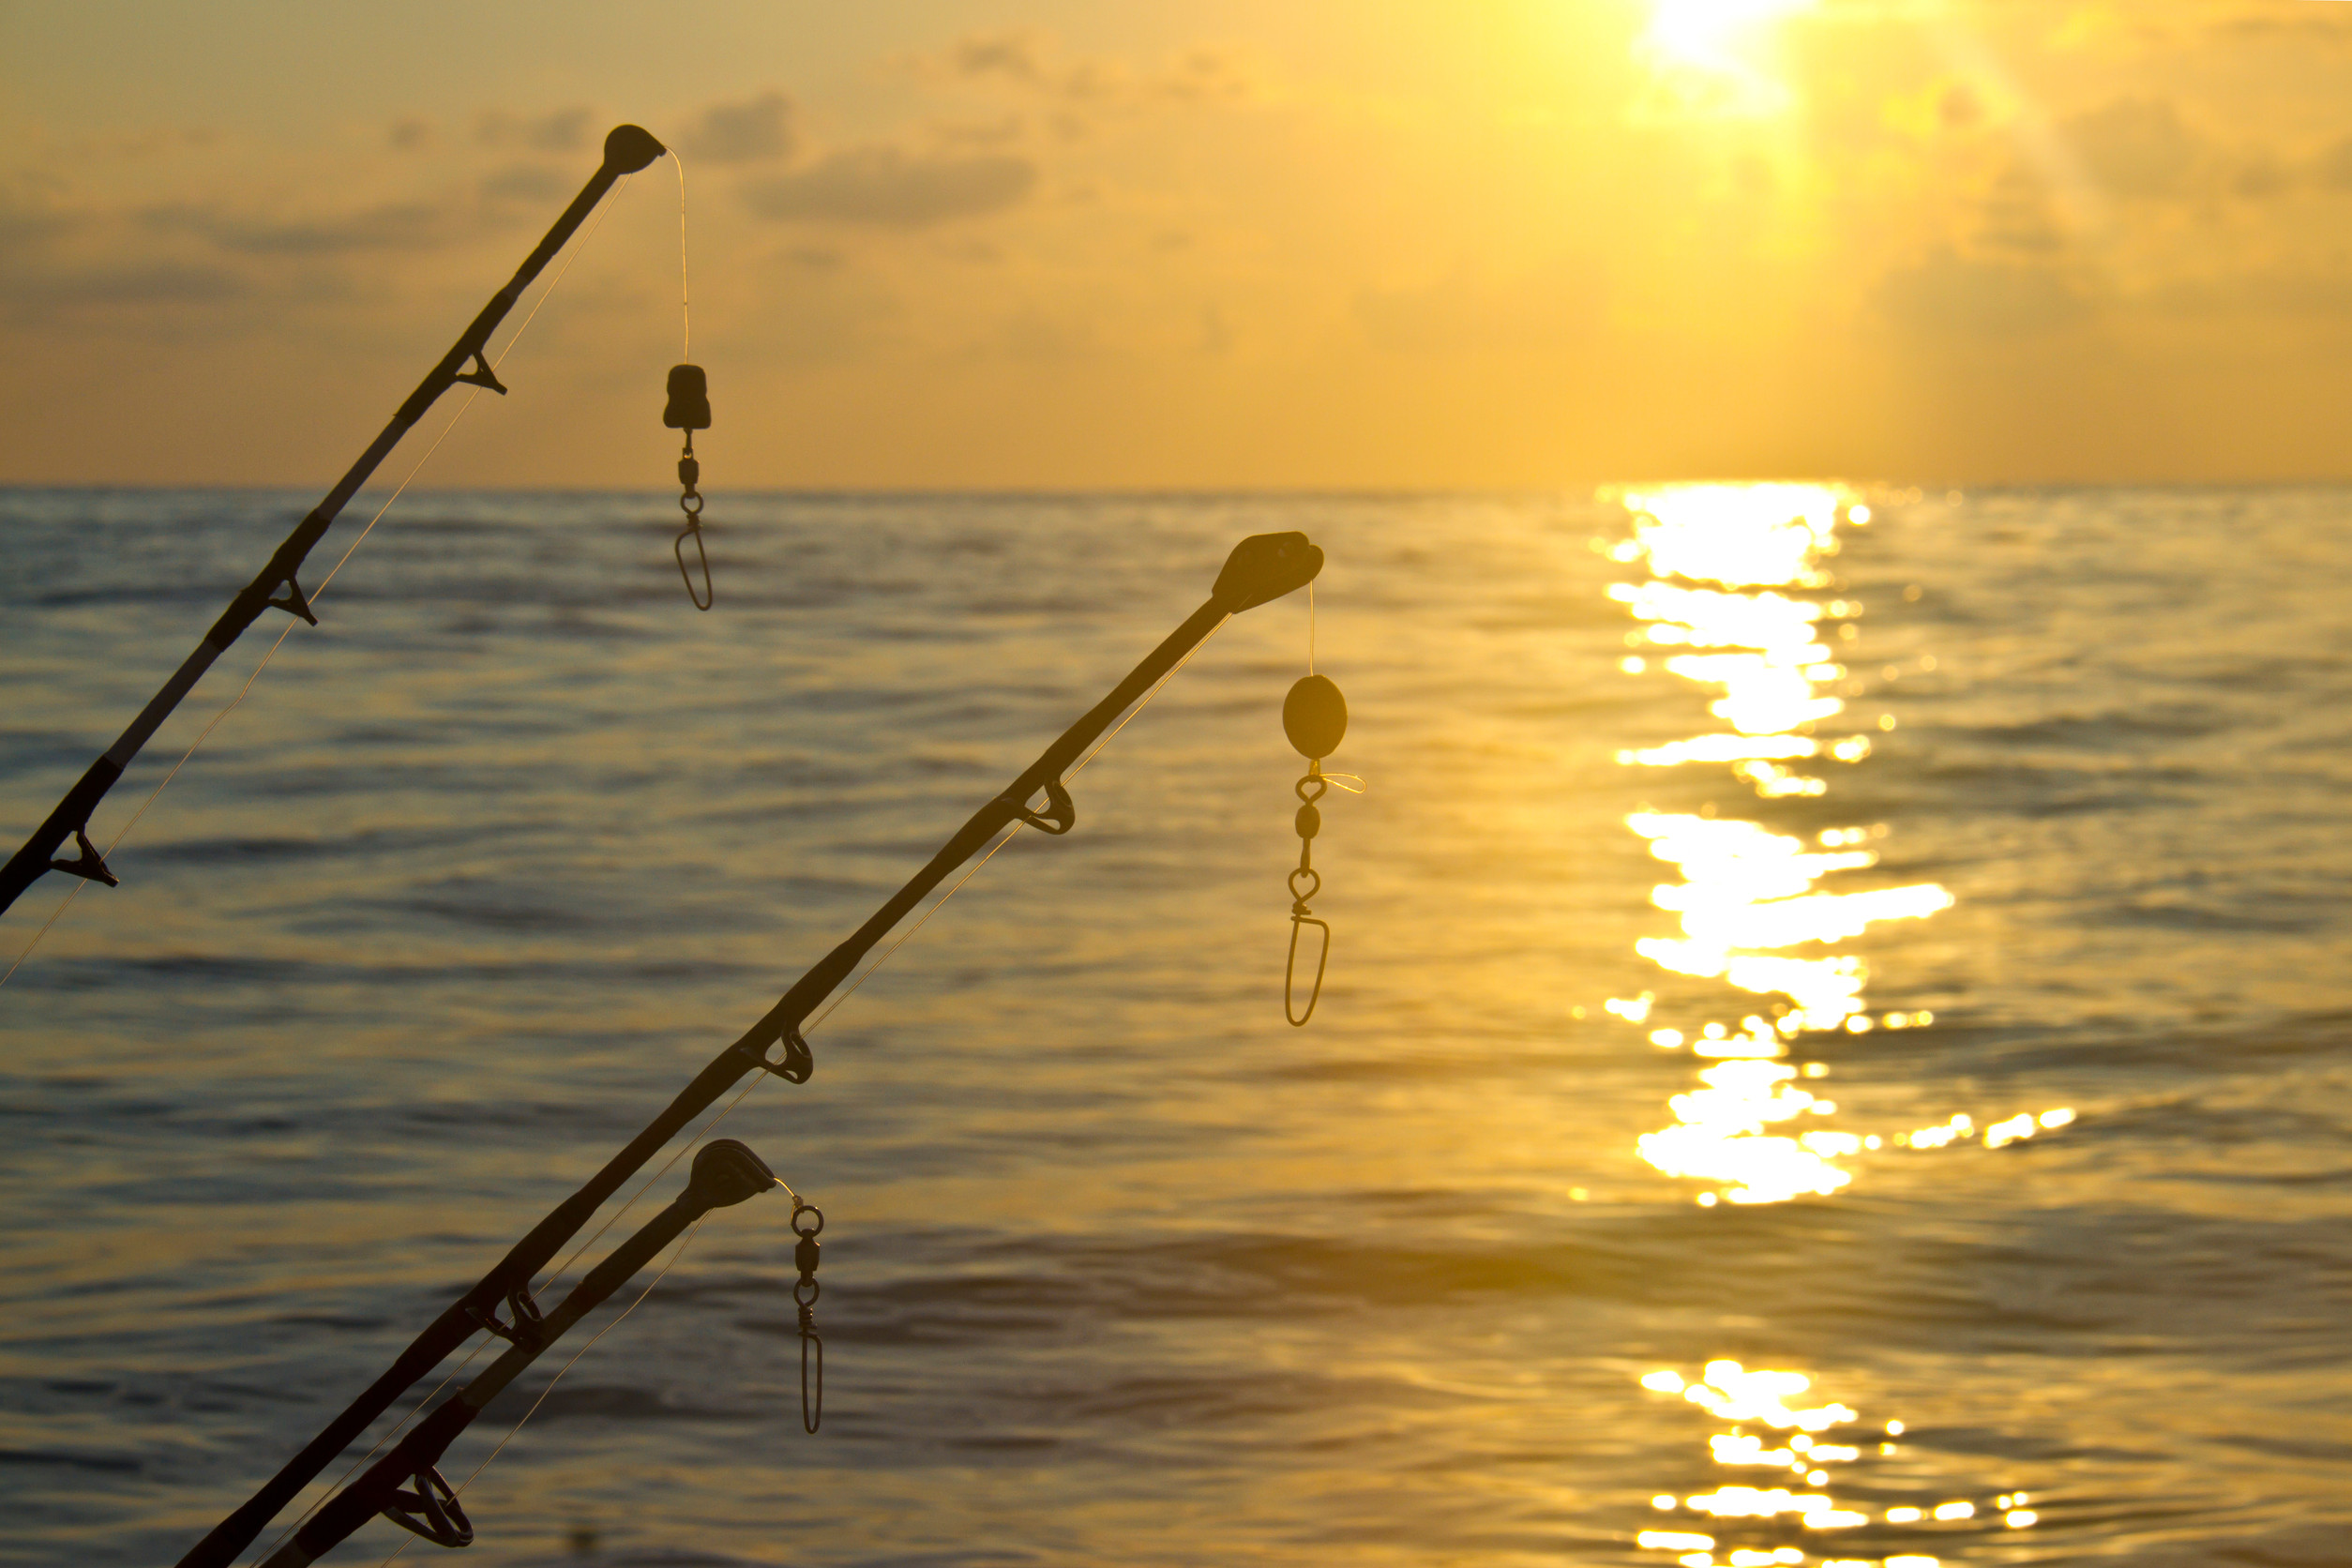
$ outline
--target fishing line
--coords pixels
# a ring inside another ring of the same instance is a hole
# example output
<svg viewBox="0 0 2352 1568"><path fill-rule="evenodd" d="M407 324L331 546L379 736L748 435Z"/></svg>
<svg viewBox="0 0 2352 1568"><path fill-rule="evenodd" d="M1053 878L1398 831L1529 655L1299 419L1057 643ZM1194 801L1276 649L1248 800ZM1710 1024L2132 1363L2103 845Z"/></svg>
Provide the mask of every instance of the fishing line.
<svg viewBox="0 0 2352 1568"><path fill-rule="evenodd" d="M682 341L681 361L690 361L690 312L687 279L686 187L682 157L673 149L670 154L676 168L679 190L679 230L681 274Z"/></svg>
<svg viewBox="0 0 2352 1568"><path fill-rule="evenodd" d="M211 719L101 852L100 860L111 854L223 719L244 701L296 623L289 619L237 694ZM471 388L434 440L308 596L314 607L337 575L416 476L480 396L480 388ZM590 241L611 208L601 204L577 247L569 249L563 264L490 365L494 370L509 355ZM3 988L88 883L78 880L0 978ZM614 189L616 197L634 175L624 176Z"/></svg>
<svg viewBox="0 0 2352 1568"><path fill-rule="evenodd" d="M626 1307L589 1339L559 1371L500 1442L453 1491L453 1496L460 1496L515 1438L564 1377L598 1341L633 1313L687 1251L698 1235L705 1215L698 1216L663 1268ZM416 1537L406 1537L384 1560L380 1568L387 1568ZM792 1189L779 1181L789 1194Z"/></svg>
<svg viewBox="0 0 2352 1568"><path fill-rule="evenodd" d="M540 1293L548 1293L591 1246L633 1209L654 1184L731 1115L738 1104L771 1075L761 1074L754 1076L721 1109L634 1191L622 1206L558 1266ZM881 967L1020 831L1024 824L1015 822L1008 830L867 967L807 1021L803 1030L811 1033ZM1223 622L1188 651L1066 775L1072 778L1084 770L1102 751L1218 633Z"/></svg>

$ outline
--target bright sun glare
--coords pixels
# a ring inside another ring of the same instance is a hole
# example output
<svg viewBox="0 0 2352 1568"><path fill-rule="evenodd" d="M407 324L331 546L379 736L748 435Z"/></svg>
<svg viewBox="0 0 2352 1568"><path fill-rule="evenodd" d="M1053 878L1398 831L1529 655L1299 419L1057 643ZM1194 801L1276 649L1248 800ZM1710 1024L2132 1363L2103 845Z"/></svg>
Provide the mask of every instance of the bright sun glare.
<svg viewBox="0 0 2352 1568"><path fill-rule="evenodd" d="M1651 24L1645 41L1666 59L1687 66L1722 68L1732 63L1742 37L1772 21L1812 9L1817 0L1654 0Z"/></svg>

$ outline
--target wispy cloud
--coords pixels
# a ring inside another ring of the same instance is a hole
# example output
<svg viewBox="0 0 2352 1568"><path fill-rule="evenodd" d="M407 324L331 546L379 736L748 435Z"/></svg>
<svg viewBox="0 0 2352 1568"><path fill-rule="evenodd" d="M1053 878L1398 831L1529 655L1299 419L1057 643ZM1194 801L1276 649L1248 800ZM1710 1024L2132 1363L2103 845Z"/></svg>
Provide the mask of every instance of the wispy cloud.
<svg viewBox="0 0 2352 1568"><path fill-rule="evenodd" d="M1025 201L1038 185L1038 168L1026 158L1009 155L923 157L889 144L837 150L807 168L746 184L742 190L746 206L759 217L783 221L830 221L896 228L917 228L1004 211Z"/></svg>
<svg viewBox="0 0 2352 1568"><path fill-rule="evenodd" d="M727 165L789 158L797 146L793 103L783 93L772 90L742 102L714 104L704 110L697 126L681 140L686 152L700 160Z"/></svg>
<svg viewBox="0 0 2352 1568"><path fill-rule="evenodd" d="M585 145L596 118L593 110L585 107L571 107L533 116L519 115L507 111L488 111L476 117L475 139L484 145L495 147L520 146L541 152L570 152Z"/></svg>
<svg viewBox="0 0 2352 1568"><path fill-rule="evenodd" d="M255 256L331 256L365 251L424 249L441 246L453 238L457 216L447 204L421 202L395 202L340 214L314 218L280 219L242 215L196 205L173 204L147 208L139 217L152 230L182 232L199 236L224 251Z"/></svg>

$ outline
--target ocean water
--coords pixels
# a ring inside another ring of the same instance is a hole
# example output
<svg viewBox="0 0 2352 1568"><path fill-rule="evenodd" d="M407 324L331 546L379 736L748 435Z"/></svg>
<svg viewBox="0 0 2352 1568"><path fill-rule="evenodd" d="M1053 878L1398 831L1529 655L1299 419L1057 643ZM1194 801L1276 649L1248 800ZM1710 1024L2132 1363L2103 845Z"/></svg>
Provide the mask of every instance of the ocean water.
<svg viewBox="0 0 2352 1568"><path fill-rule="evenodd" d="M814 1080L756 1086L723 1124L824 1209L825 1422L803 1434L784 1199L718 1212L626 1319L626 1289L451 1450L484 1564L1194 1564L2339 1563L2352 1521L2352 965L2350 491L1928 491L1822 486L1676 488L1551 497L720 497L711 505L717 609L687 607L654 495L413 494L393 510L112 856L125 885L83 890L0 989L0 1560L31 1564L166 1563L249 1493L418 1330L1198 603L1235 539L1300 528L1330 554L1315 592L1235 618L1076 779L1077 832L1018 836L814 1033ZM15 844L181 657L310 499L286 493L0 491L0 827ZM1316 856L1334 944L1320 1009L1303 1031L1281 1017L1296 758L1277 716L1310 655L1353 709ZM233 649L98 813L111 841L282 629L272 617ZM46 878L0 924L0 964L13 962L68 889ZM408 1538L379 1521L331 1560L379 1563Z"/></svg>

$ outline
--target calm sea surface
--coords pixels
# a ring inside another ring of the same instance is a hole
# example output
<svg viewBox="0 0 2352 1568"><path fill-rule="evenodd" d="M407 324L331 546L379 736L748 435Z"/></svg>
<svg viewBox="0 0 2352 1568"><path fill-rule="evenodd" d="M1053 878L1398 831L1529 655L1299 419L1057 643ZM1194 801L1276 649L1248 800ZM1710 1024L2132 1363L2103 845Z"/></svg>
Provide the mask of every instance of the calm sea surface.
<svg viewBox="0 0 2352 1568"><path fill-rule="evenodd" d="M1281 1015L1296 758L1277 716L1309 654L1304 594L1233 620L1076 781L1077 832L1018 836L814 1033L814 1081L756 1087L724 1124L824 1209L824 1429L803 1435L784 1199L718 1212L636 1310L594 1344L465 1494L482 1564L1200 1564L2342 1563L2352 1532L2352 491L1912 492L1796 485L1529 499L722 498L711 505L718 608L695 614L675 578L658 496L438 494L403 500L112 857L125 885L85 889L0 991L0 1561L167 1563L268 1475L430 1319L1197 604L1238 537L1300 528L1324 548L1314 655L1353 710L1316 856L1334 938L1328 990L1304 1031ZM140 706L310 500L285 493L0 491L0 824L11 848ZM109 842L286 624L272 616L230 653L98 813ZM484 1416L443 1467L464 1481L631 1289ZM4 967L69 887L48 877L0 923ZM378 1563L407 1537L373 1523L333 1560Z"/></svg>

